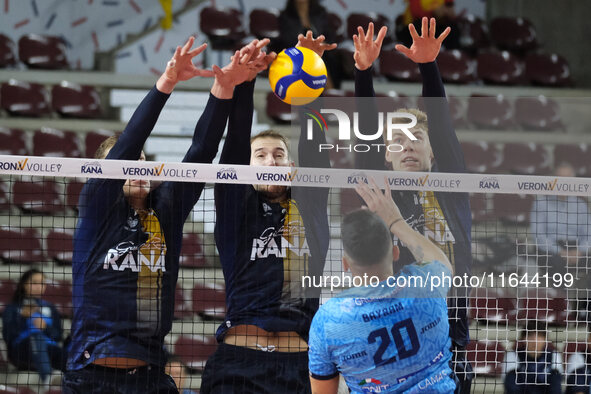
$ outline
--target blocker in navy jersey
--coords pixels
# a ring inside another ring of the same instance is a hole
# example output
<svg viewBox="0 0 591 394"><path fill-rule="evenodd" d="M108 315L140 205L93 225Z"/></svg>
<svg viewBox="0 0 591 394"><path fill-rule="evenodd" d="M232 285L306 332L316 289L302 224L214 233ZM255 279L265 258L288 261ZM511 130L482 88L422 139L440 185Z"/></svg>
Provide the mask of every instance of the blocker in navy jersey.
<svg viewBox="0 0 591 394"><path fill-rule="evenodd" d="M311 377L319 380L332 379L340 373L353 393L388 393L393 392L416 393L452 393L456 387L449 364L451 357L447 307L445 298L449 289L445 287L435 288L431 293L429 288L411 286L402 288L388 287L384 281L381 287L355 288L343 292L336 298L332 298L320 307L312 322L309 341L309 365ZM451 275L450 270L440 262L406 265L400 273L401 277L418 276L425 278L429 275Z"/></svg>

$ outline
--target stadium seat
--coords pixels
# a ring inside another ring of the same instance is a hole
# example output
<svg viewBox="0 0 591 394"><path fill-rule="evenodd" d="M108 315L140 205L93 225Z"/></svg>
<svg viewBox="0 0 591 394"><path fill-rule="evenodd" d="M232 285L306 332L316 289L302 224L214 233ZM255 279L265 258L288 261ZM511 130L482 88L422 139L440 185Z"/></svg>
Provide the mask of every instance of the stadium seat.
<svg viewBox="0 0 591 394"><path fill-rule="evenodd" d="M29 153L27 148L26 139L26 134L23 130L0 127L0 154L5 155L26 155Z"/></svg>
<svg viewBox="0 0 591 394"><path fill-rule="evenodd" d="M64 208L64 204L60 197L60 193L56 182L48 178L35 178L23 176L21 180L16 180L13 184L13 204L17 206L20 210L26 213L39 214L54 214L63 212Z"/></svg>
<svg viewBox="0 0 591 394"><path fill-rule="evenodd" d="M184 233L183 236L181 253L179 261L180 266L191 268L202 268L210 266L204 253L203 242L200 235L196 233Z"/></svg>
<svg viewBox="0 0 591 394"><path fill-rule="evenodd" d="M3 34L0 34L0 68L12 67L16 66L17 62L16 55L16 47L13 41L7 36Z"/></svg>
<svg viewBox="0 0 591 394"><path fill-rule="evenodd" d="M498 150L496 145L485 142L462 142L461 145L464 156L466 167L469 172L478 173L490 173L493 168L497 168L500 164L502 159L501 152Z"/></svg>
<svg viewBox="0 0 591 394"><path fill-rule="evenodd" d="M374 27L375 35L380 30L382 26L388 26L388 32L383 42L384 46L394 42L390 32L393 31L392 27L388 18L384 15L371 12L367 13L351 13L347 18L347 31L346 36L349 38L358 33L358 26L361 26L365 31L371 21L374 23Z"/></svg>
<svg viewBox="0 0 591 394"><path fill-rule="evenodd" d="M559 105L555 100L542 95L535 97L520 97L515 100L515 117L518 124L527 130L552 131L560 130L565 132L564 124L562 123Z"/></svg>
<svg viewBox="0 0 591 394"><path fill-rule="evenodd" d="M547 175L551 173L552 165L551 156L548 150L542 144L528 143L506 143L503 148L503 160L497 169L504 172L515 174L538 175Z"/></svg>
<svg viewBox="0 0 591 394"><path fill-rule="evenodd" d="M33 135L33 156L40 156L63 157L81 157L81 153L79 148L78 135L77 133L70 131L64 131L46 127L44 127L39 130L35 131Z"/></svg>
<svg viewBox="0 0 591 394"><path fill-rule="evenodd" d="M175 299L174 318L178 319L182 319L187 317L192 316L193 313L190 302L186 296L185 296L183 288L178 284L175 289Z"/></svg>
<svg viewBox="0 0 591 394"><path fill-rule="evenodd" d="M225 318L225 292L223 286L209 283L201 284L197 283L192 290L193 312L204 318L207 318L219 320Z"/></svg>
<svg viewBox="0 0 591 394"><path fill-rule="evenodd" d="M458 28L460 32L460 44L462 48L473 54L484 48L490 46L489 30L487 25L482 19L477 17L472 14L467 14L463 16L459 16L456 20Z"/></svg>
<svg viewBox="0 0 591 394"><path fill-rule="evenodd" d="M100 145L103 141L111 136L115 135L115 133L109 130L98 130L94 131L86 132L85 141L85 157L89 158L93 158L96 151Z"/></svg>
<svg viewBox="0 0 591 394"><path fill-rule="evenodd" d="M493 210L495 217L504 222L509 223L525 225L529 224L530 213L533 203L534 198L532 194L527 195L523 194L494 194L493 199Z"/></svg>
<svg viewBox="0 0 591 394"><path fill-rule="evenodd" d="M554 146L554 167L564 162L571 164L574 168L577 175L587 177L591 176L591 160L589 159L591 156L591 150L587 144L582 143L580 144L558 144Z"/></svg>
<svg viewBox="0 0 591 394"><path fill-rule="evenodd" d="M70 208L77 212L78 206L79 196L82 189L85 183L77 180L71 180L66 186L66 197L65 195L66 203L66 207Z"/></svg>
<svg viewBox="0 0 591 394"><path fill-rule="evenodd" d="M0 385L0 394L34 394L37 392L32 389L28 387L24 386L20 386L14 387L12 386Z"/></svg>
<svg viewBox="0 0 591 394"><path fill-rule="evenodd" d="M41 84L24 82L11 79L8 83L3 83L0 89L0 106L12 115L21 116L39 117L47 114L51 112L49 101L49 93Z"/></svg>
<svg viewBox="0 0 591 394"><path fill-rule="evenodd" d="M216 350L217 344L216 338L212 336L190 335L180 335L174 343L174 354L179 357L186 366L192 370L201 371L203 370L208 359Z"/></svg>
<svg viewBox="0 0 591 394"><path fill-rule="evenodd" d="M12 227L0 227L0 256L5 262L22 263L37 263L45 261L41 240L42 238L37 230L33 228L28 228L16 229Z"/></svg>
<svg viewBox="0 0 591 394"><path fill-rule="evenodd" d="M270 8L266 9L254 9L250 12L249 19L249 30L252 35L259 39L268 38L272 40L279 37L280 33L279 26L279 11L274 8Z"/></svg>
<svg viewBox="0 0 591 394"><path fill-rule="evenodd" d="M231 50L235 48L246 35L243 28L241 11L231 8L204 7L200 13L199 24L202 32L207 35L211 45L211 49L226 50Z"/></svg>
<svg viewBox="0 0 591 394"><path fill-rule="evenodd" d="M490 23L490 34L493 41L498 48L511 51L520 54L537 47L537 37L535 29L530 21L524 18L518 17L496 17Z"/></svg>
<svg viewBox="0 0 591 394"><path fill-rule="evenodd" d="M563 352L563 360L566 367L569 363L571 361L569 360L572 355L576 353L579 353L584 355L588 353L587 347L587 343L584 339L580 342L568 342L570 341L565 342ZM566 373L574 371L569 371L568 368L569 367L565 368Z"/></svg>
<svg viewBox="0 0 591 394"><path fill-rule="evenodd" d="M7 305L11 303L16 289L16 284L13 280L7 279L0 279L0 315Z"/></svg>
<svg viewBox="0 0 591 394"><path fill-rule="evenodd" d="M54 304L62 316L67 318L71 318L73 314L72 299L73 297L71 284L67 281L55 281L46 285L46 288L42 298L47 301Z"/></svg>
<svg viewBox="0 0 591 394"><path fill-rule="evenodd" d="M545 86L552 86L556 87L569 86L573 85L570 68L566 60L556 53L547 54L539 53L533 53L527 55L525 59L525 77L533 84Z"/></svg>
<svg viewBox="0 0 591 394"><path fill-rule="evenodd" d="M9 184L3 180L1 178L0 180L0 212L6 212L10 211L10 197Z"/></svg>
<svg viewBox="0 0 591 394"><path fill-rule="evenodd" d="M468 122L479 128L505 130L514 126L514 111L508 99L504 95L500 94L492 96L474 94L468 99L467 118Z"/></svg>
<svg viewBox="0 0 591 394"><path fill-rule="evenodd" d="M418 66L411 60L401 53L394 49L387 50L383 49L379 57L380 67L380 73L390 80L410 82L418 82L422 80Z"/></svg>
<svg viewBox="0 0 591 394"><path fill-rule="evenodd" d="M565 298L546 297L543 295L534 294L530 297L519 299L517 319L524 321L536 320L537 321L542 321L555 326L567 326L568 304L568 300Z"/></svg>
<svg viewBox="0 0 591 394"><path fill-rule="evenodd" d="M521 84L525 82L525 67L522 61L508 51L496 52L498 51L485 51L478 54L477 59L477 72L478 78L482 79L485 83L504 85L510 85Z"/></svg>
<svg viewBox="0 0 591 394"><path fill-rule="evenodd" d="M342 31L343 26L343 22L341 18L336 13L329 12L327 15L327 23L330 29L333 33L335 38L333 42L338 43L344 41L345 37Z"/></svg>
<svg viewBox="0 0 591 394"><path fill-rule="evenodd" d="M266 99L266 111L267 115L274 120L279 123L288 123L295 119L292 113L291 106L285 103L278 98L273 92L268 92Z"/></svg>
<svg viewBox="0 0 591 394"><path fill-rule="evenodd" d="M471 58L465 53L456 49L454 50L445 50L440 52L437 58L437 62L441 75L444 82L463 84L475 81L476 79L476 61Z"/></svg>
<svg viewBox="0 0 591 394"><path fill-rule="evenodd" d="M486 221L490 216L490 210L487 203L489 197L485 194L479 193L470 193L470 208L472 216L472 221L475 223Z"/></svg>
<svg viewBox="0 0 591 394"><path fill-rule="evenodd" d="M54 228L46 235L46 251L48 258L49 258L59 263L66 264L71 264L73 255L73 229L66 229Z"/></svg>
<svg viewBox="0 0 591 394"><path fill-rule="evenodd" d="M101 103L99 95L95 88L91 86L63 81L58 85L53 86L51 91L52 97L52 105L54 110L64 117L85 118L99 118L101 115Z"/></svg>
<svg viewBox="0 0 591 394"><path fill-rule="evenodd" d="M498 290L493 288L474 288L470 297L470 315L472 319L502 323L511 322L515 322L517 302L515 298L502 293Z"/></svg>
<svg viewBox="0 0 591 394"><path fill-rule="evenodd" d="M505 349L501 342L484 340L486 341L472 341L466 346L467 358L471 364L476 375L499 376L502 370L502 365L505 355Z"/></svg>
<svg viewBox="0 0 591 394"><path fill-rule="evenodd" d="M68 68L68 62L66 54L66 45L62 38L54 36L47 36L35 34L28 34L20 38L18 42L19 54L20 60L30 68L45 69L64 69Z"/></svg>

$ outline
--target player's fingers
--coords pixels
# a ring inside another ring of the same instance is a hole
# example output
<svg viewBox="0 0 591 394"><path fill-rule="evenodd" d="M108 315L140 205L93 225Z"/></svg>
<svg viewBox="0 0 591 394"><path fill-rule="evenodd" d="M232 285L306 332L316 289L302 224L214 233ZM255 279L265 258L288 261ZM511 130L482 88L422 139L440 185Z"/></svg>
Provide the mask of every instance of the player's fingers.
<svg viewBox="0 0 591 394"><path fill-rule="evenodd" d="M418 40L419 36L415 27L414 24L409 24L409 31L411 36L413 40L414 41Z"/></svg>
<svg viewBox="0 0 591 394"><path fill-rule="evenodd" d="M444 39L449 35L451 31L451 27L448 26L440 35L437 39L439 42L439 43L443 42Z"/></svg>
<svg viewBox="0 0 591 394"><path fill-rule="evenodd" d="M423 17L422 20L421 33L421 37L425 38L428 37L428 19L427 17Z"/></svg>
<svg viewBox="0 0 591 394"><path fill-rule="evenodd" d="M213 77L216 75L214 71L212 70L203 70L197 69L195 75L203 77Z"/></svg>
<svg viewBox="0 0 591 394"><path fill-rule="evenodd" d="M204 51L207 47L207 43L203 43L198 47L188 52L188 54L192 57L193 57L199 54Z"/></svg>
<svg viewBox="0 0 591 394"><path fill-rule="evenodd" d="M368 206L368 207L373 203L373 199L372 194L368 186L364 183L360 184L358 184L355 188L355 189L358 194Z"/></svg>
<svg viewBox="0 0 591 394"><path fill-rule="evenodd" d="M395 49L397 50L408 57L410 57L411 51L409 48L401 44L397 44L396 46L395 44Z"/></svg>
<svg viewBox="0 0 591 394"><path fill-rule="evenodd" d="M359 26L358 29L359 37L361 42L364 42L366 40L366 36L365 32L361 26Z"/></svg>
<svg viewBox="0 0 591 394"><path fill-rule="evenodd" d="M390 198L391 198L391 191L389 181L387 176L384 176L385 189L384 194L386 196Z"/></svg>
<svg viewBox="0 0 591 394"><path fill-rule="evenodd" d="M179 46L177 46L174 53L172 59L170 60L175 60L179 58L180 56L181 51L181 47Z"/></svg>
<svg viewBox="0 0 591 394"><path fill-rule="evenodd" d="M430 20L429 35L427 35L431 38L435 38L436 26L436 22L435 18L431 18Z"/></svg>
<svg viewBox="0 0 591 394"><path fill-rule="evenodd" d="M367 40L373 40L374 34L374 26L373 22L370 22L368 28L367 36Z"/></svg>
<svg viewBox="0 0 591 394"><path fill-rule="evenodd" d="M256 48L260 50L261 49L270 43L270 39L268 38L264 38L257 43Z"/></svg>
<svg viewBox="0 0 591 394"><path fill-rule="evenodd" d="M359 47L359 36L355 34L356 35L352 35L354 36L352 37L355 49L357 50L361 49Z"/></svg>
<svg viewBox="0 0 591 394"><path fill-rule="evenodd" d="M327 51L335 49L337 46L337 44L335 43L331 44L322 44L322 49L325 51Z"/></svg>
<svg viewBox="0 0 591 394"><path fill-rule="evenodd" d="M384 26L379 30L377 38L375 42L377 46L381 47L384 39L387 33L387 28L388 27Z"/></svg>
<svg viewBox="0 0 591 394"><path fill-rule="evenodd" d="M223 76L223 72L221 68L219 66L215 65L213 65L212 68L213 71L215 76L218 77L219 77Z"/></svg>
<svg viewBox="0 0 591 394"><path fill-rule="evenodd" d="M321 35L317 37L316 41L319 43L323 43L325 40L325 36L323 35Z"/></svg>
<svg viewBox="0 0 591 394"><path fill-rule="evenodd" d="M313 40L313 32L310 30L308 30L306 34L306 39L311 40Z"/></svg>
<svg viewBox="0 0 591 394"><path fill-rule="evenodd" d="M187 41L184 46L183 46L181 51L181 55L185 55L190 49L194 42L195 39L192 35Z"/></svg>
<svg viewBox="0 0 591 394"><path fill-rule="evenodd" d="M231 64L234 65L238 65L240 60L240 53L239 51L235 51L235 52L231 59Z"/></svg>

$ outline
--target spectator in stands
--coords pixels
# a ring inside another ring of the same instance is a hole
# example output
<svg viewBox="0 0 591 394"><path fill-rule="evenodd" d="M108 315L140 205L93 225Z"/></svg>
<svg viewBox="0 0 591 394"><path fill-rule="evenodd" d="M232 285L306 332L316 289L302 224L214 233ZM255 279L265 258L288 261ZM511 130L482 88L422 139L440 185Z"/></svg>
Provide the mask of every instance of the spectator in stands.
<svg viewBox="0 0 591 394"><path fill-rule="evenodd" d="M591 382L591 324L588 328L587 345L584 353L575 353L570 356L568 362L568 366L572 367L568 376L567 377L567 386L565 394L586 394L590 392Z"/></svg>
<svg viewBox="0 0 591 394"><path fill-rule="evenodd" d="M522 332L520 338L515 347L516 351L508 352L503 365L505 390L507 394L560 394L563 368L561 355L553 349L552 344L548 342L546 328L544 322L530 321Z"/></svg>
<svg viewBox="0 0 591 394"><path fill-rule="evenodd" d="M280 36L276 41L275 48L279 51L287 48L296 46L297 42L296 38L300 34L306 34L307 31L312 31L314 37L324 36L327 42L336 42L336 32L333 31L328 23L327 10L320 4L319 0L288 0L285 9L280 13L279 20ZM326 52L323 57L328 73L327 88L340 88L344 73L343 63L346 59L342 59L338 52Z"/></svg>
<svg viewBox="0 0 591 394"><path fill-rule="evenodd" d="M185 387L186 386L185 381L186 383L185 377L187 373L187 368L177 356L171 355L168 360L166 367L166 373L172 377L175 382L180 394L196 394L196 392L190 389Z"/></svg>
<svg viewBox="0 0 591 394"><path fill-rule="evenodd" d="M438 36L449 26L451 30L443 45L448 49L456 49L460 47L459 36L459 30L455 21L456 17L454 6L454 0L434 0L430 1L418 0L405 0L407 4L405 12L397 17L395 22L397 39L405 46L410 47L413 41L408 28L408 24L414 24L416 29L420 29L422 17L432 18L433 16L437 22L436 36Z"/></svg>
<svg viewBox="0 0 591 394"><path fill-rule="evenodd" d="M581 259L588 260L589 252L591 245L591 214L587 202L582 197L570 196L538 195L533 205L530 217L530 232L535 238L539 250L538 254L544 257L538 259L538 265L547 266L550 271L564 273L568 267L586 267L586 262ZM561 163L556 168L554 174L559 177L575 177L575 171L569 163Z"/></svg>
<svg viewBox="0 0 591 394"><path fill-rule="evenodd" d="M64 370L65 364L65 351L60 343L62 339L62 318L54 305L42 299L45 289L45 279L43 273L36 269L30 269L23 274L18 284L11 304L7 306L2 316L3 330L3 336L7 346L9 359L18 369L35 370L39 373L42 382L47 385L53 369Z"/></svg>

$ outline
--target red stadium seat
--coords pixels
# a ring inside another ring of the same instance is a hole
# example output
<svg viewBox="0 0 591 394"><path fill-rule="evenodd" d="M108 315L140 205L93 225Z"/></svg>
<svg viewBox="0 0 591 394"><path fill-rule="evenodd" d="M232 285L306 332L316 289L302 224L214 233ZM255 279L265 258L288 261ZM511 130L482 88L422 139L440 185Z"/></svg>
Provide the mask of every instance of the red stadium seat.
<svg viewBox="0 0 591 394"><path fill-rule="evenodd" d="M504 222L525 225L529 224L530 213L533 203L534 198L533 195L515 194L494 194L493 199L493 210L495 217Z"/></svg>
<svg viewBox="0 0 591 394"><path fill-rule="evenodd" d="M68 62L66 54L66 45L62 38L54 36L46 36L35 34L28 34L20 38L18 42L19 54L20 60L30 68L47 69L63 69L68 68Z"/></svg>
<svg viewBox="0 0 591 394"><path fill-rule="evenodd" d="M563 356L564 364L567 365L571 356L576 353L579 353L585 355L588 353L587 346L587 341L582 341L580 342L566 342L564 345L564 351L563 349L564 354Z"/></svg>
<svg viewBox="0 0 591 394"><path fill-rule="evenodd" d="M28 387L22 386L18 387L14 387L10 386L0 385L0 394L34 394L37 392L32 389Z"/></svg>
<svg viewBox="0 0 591 394"><path fill-rule="evenodd" d="M102 142L111 136L115 135L115 133L111 131L107 130L97 130L95 131L91 131L86 133L85 142L85 157L92 158L94 157L95 153L99 147Z"/></svg>
<svg viewBox="0 0 591 394"><path fill-rule="evenodd" d="M473 366L475 374L479 375L496 376L500 376L502 369L502 365L505 355L505 348L500 342L492 341L472 341L466 346L467 358Z"/></svg>
<svg viewBox="0 0 591 394"><path fill-rule="evenodd" d="M33 228L16 229L11 227L0 227L0 256L4 261L18 263L38 263L44 261L45 259L41 242L41 237L38 231Z"/></svg>
<svg viewBox="0 0 591 394"><path fill-rule="evenodd" d="M518 124L527 130L551 131L560 130L564 131L564 124L562 123L559 105L556 101L541 95L537 97L520 97L515 100L515 117Z"/></svg>
<svg viewBox="0 0 591 394"><path fill-rule="evenodd" d="M273 92L268 92L266 100L266 111L267 115L274 120L279 123L288 123L295 119L294 115L292 113L291 106L285 103L278 98Z"/></svg>
<svg viewBox="0 0 591 394"><path fill-rule="evenodd" d="M474 288L470 297L470 315L472 319L502 323L511 322L515 322L516 314L517 300L513 297L508 296L493 288Z"/></svg>
<svg viewBox="0 0 591 394"><path fill-rule="evenodd" d="M183 288L178 284L175 289L175 299L174 318L178 319L182 319L187 317L192 316L193 313L190 302L186 296L185 296Z"/></svg>
<svg viewBox="0 0 591 394"><path fill-rule="evenodd" d="M196 233L184 233L183 236L181 254L179 261L180 266L191 268L201 268L208 267L209 265L204 252L203 243L201 237Z"/></svg>
<svg viewBox="0 0 591 394"><path fill-rule="evenodd" d="M474 223L485 221L490 218L491 214L490 210L487 204L488 200L488 196L486 194L476 193L474 194L470 194L470 206L472 217Z"/></svg>
<svg viewBox="0 0 591 394"><path fill-rule="evenodd" d="M525 66L516 56L506 51L499 52L495 51L481 52L477 57L477 76L486 83L492 84L509 85L521 84L525 82Z"/></svg>
<svg viewBox="0 0 591 394"><path fill-rule="evenodd" d="M14 182L13 187L13 203L22 211L26 213L41 214L54 214L63 212L64 208L64 204L60 197L57 184L48 178L40 178L25 177Z"/></svg>
<svg viewBox="0 0 591 394"><path fill-rule="evenodd" d="M377 93L375 94L378 99L378 111L386 113L395 111L401 109L415 108L419 104L415 104L414 99L403 94L399 94L394 91L390 91L389 94Z"/></svg>
<svg viewBox="0 0 591 394"><path fill-rule="evenodd" d="M16 66L17 62L16 55L16 47L13 41L7 36L3 34L0 34L0 68L12 67Z"/></svg>
<svg viewBox="0 0 591 394"><path fill-rule="evenodd" d="M10 194L9 187L8 183L7 183L0 179L0 212L6 212L10 211L10 197L9 199Z"/></svg>
<svg viewBox="0 0 591 394"><path fill-rule="evenodd" d="M440 52L437 58L437 63L439 67L442 78L444 82L456 83L463 84L475 81L476 79L476 61L468 56L467 54L459 50L455 49L456 50L445 50Z"/></svg>
<svg viewBox="0 0 591 394"><path fill-rule="evenodd" d="M509 100L505 98L501 93L496 96L488 96L474 94L469 98L467 112L467 118L469 122L479 128L490 129L508 129L514 126L514 111Z"/></svg>
<svg viewBox="0 0 591 394"><path fill-rule="evenodd" d="M224 286L206 283L207 284L196 284L192 291L193 308L193 312L204 318L212 318L218 320L225 318L225 292L223 287Z"/></svg>
<svg viewBox="0 0 591 394"><path fill-rule="evenodd" d="M519 300L517 320L533 320L546 322L551 325L566 326L567 322L568 301L566 297L562 298L549 298L542 295L538 295L534 294L532 297L524 298Z"/></svg>
<svg viewBox="0 0 591 394"><path fill-rule="evenodd" d="M23 130L0 127L0 154L7 155L27 155L28 153L27 145L26 140L26 134Z"/></svg>
<svg viewBox="0 0 591 394"><path fill-rule="evenodd" d="M49 258L60 263L71 264L73 255L73 235L74 231L71 229L64 229L54 228L47 234L46 241L46 253Z"/></svg>
<svg viewBox="0 0 591 394"><path fill-rule="evenodd" d="M13 280L7 279L0 279L0 315L4 311L5 307L12 302L12 299L16 290L16 284Z"/></svg>
<svg viewBox="0 0 591 394"><path fill-rule="evenodd" d="M390 50L382 50L382 51L379 57L380 67L380 73L390 80L397 80L409 82L417 82L422 80L418 66L404 55L396 50L392 49Z"/></svg>
<svg viewBox="0 0 591 394"><path fill-rule="evenodd" d="M570 86L573 84L570 68L566 60L559 55L554 53L550 54L534 53L526 55L525 62L526 67L525 76L532 84L547 86L557 86L555 87Z"/></svg>
<svg viewBox="0 0 591 394"><path fill-rule="evenodd" d="M201 10L199 21L201 31L208 36L211 43L211 48L225 50L234 49L246 35L243 28L241 11L231 8L224 8L206 7Z"/></svg>
<svg viewBox="0 0 591 394"><path fill-rule="evenodd" d="M7 83L3 83L0 89L0 106L12 115L37 117L45 115L51 112L49 104L49 95L46 89L40 84L24 82L12 79Z"/></svg>
<svg viewBox="0 0 591 394"><path fill-rule="evenodd" d="M44 127L34 132L33 138L33 156L40 156L65 157L81 157L81 153L79 147L78 134L71 131L64 131L46 127Z"/></svg>
<svg viewBox="0 0 591 394"><path fill-rule="evenodd" d="M498 48L511 51L517 53L523 53L537 47L537 37L535 29L529 20L519 17L496 17L490 23L490 30L491 38Z"/></svg>
<svg viewBox="0 0 591 394"><path fill-rule="evenodd" d="M71 180L66 187L66 206L76 211L78 210L78 204L80 193L85 183L86 182L81 182L77 180Z"/></svg>
<svg viewBox="0 0 591 394"><path fill-rule="evenodd" d="M81 85L65 81L63 81L58 85L53 86L52 91L52 105L54 110L64 117L87 118L97 118L101 116L101 104L99 95L94 87L86 85Z"/></svg>
<svg viewBox="0 0 591 394"><path fill-rule="evenodd" d="M548 175L551 171L551 156L548 150L543 145L532 143L506 143L503 148L503 159L498 169L505 172L516 174L539 175Z"/></svg>
<svg viewBox="0 0 591 394"><path fill-rule="evenodd" d="M481 19L471 14L467 14L462 17L458 17L456 20L458 28L460 32L460 41L461 47L473 54L482 49L490 46L489 29L485 22Z"/></svg>
<svg viewBox="0 0 591 394"><path fill-rule="evenodd" d="M351 13L347 18L347 37L351 38L354 34L358 34L358 26L361 26L365 32L370 22L374 22L374 30L376 34L384 26L388 26L388 32L384 40L384 45L387 45L393 42L390 32L393 31L392 27L388 18L381 14L371 12L369 13Z"/></svg>
<svg viewBox="0 0 591 394"><path fill-rule="evenodd" d="M588 177L591 176L591 160L588 159L591 157L591 150L587 144L582 143L577 145L571 144L559 144L554 146L554 167L564 162L572 165L575 171L578 176L584 176Z"/></svg>
<svg viewBox="0 0 591 394"><path fill-rule="evenodd" d="M461 144L464 155L466 166L469 172L480 173L489 173L493 168L497 168L500 164L502 159L501 153L494 144L490 144L486 142L462 142Z"/></svg>
<svg viewBox="0 0 591 394"><path fill-rule="evenodd" d="M190 335L180 335L174 344L174 354L180 358L187 367L193 370L202 371L208 358L215 352L217 345L216 339L212 336Z"/></svg>
<svg viewBox="0 0 591 394"><path fill-rule="evenodd" d="M279 26L279 11L274 8L270 8L266 9L254 9L250 12L249 19L249 27L250 33L259 39L268 38L273 39L278 38L280 33Z"/></svg>
<svg viewBox="0 0 591 394"><path fill-rule="evenodd" d="M72 304L72 287L70 283L66 281L56 281L47 285L44 293L42 298L47 301L55 305L59 311L61 315L67 318L71 318L73 313Z"/></svg>

